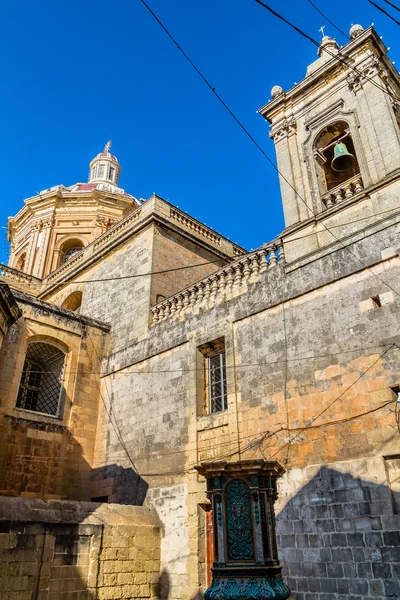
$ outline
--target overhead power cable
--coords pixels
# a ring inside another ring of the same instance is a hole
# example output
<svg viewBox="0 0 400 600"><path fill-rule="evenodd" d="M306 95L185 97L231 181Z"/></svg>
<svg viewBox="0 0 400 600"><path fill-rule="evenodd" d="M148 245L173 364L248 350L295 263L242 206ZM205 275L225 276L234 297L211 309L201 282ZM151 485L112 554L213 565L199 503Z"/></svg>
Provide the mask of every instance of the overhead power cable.
<svg viewBox="0 0 400 600"><path fill-rule="evenodd" d="M397 5L393 3L389 0L384 0L384 2L385 2L392 7L399 11L400 11L400 9Z"/></svg>
<svg viewBox="0 0 400 600"><path fill-rule="evenodd" d="M341 393L327 406L323 410L310 420L310 423L299 431L299 432L286 443L275 452L270 458L271 459L277 455L283 449L289 444L293 443L294 440L298 438L301 434L312 426L316 420L320 418L324 414L337 402L357 383L392 349L397 345L392 343L371 365L362 372L358 378Z"/></svg>
<svg viewBox="0 0 400 600"><path fill-rule="evenodd" d="M252 363L246 363L230 365L225 365L225 369L244 369L254 367L283 364L294 362L314 360L369 350L374 350L390 345L388 344L376 344L371 346L351 349L333 353L299 356L285 359L281 359L274 361L263 361ZM136 375L178 373L189 373L198 372L198 368L166 369L145 370L141 371L137 370L126 371L138 363L134 363L122 367L119 369L106 374L101 371L82 370L72 371L64 371L63 375L73 375L77 374L88 375L102 375L106 377L119 373L121 375ZM36 371L31 369L27 370L14 368L15 369L2 369L2 372L41 373L54 373L54 371L44 370ZM149 357L148 360L150 360L155 357Z"/></svg>
<svg viewBox="0 0 400 600"><path fill-rule="evenodd" d="M400 99L392 94L389 90L379 84L364 73L360 71L343 57L340 50L336 53L331 52L327 47L324 47L324 51L333 58L337 59L348 68L353 71L358 75L364 78L387 95L397 102L400 102ZM259 4L280 20L284 22L302 36L310 41L319 49L320 47L320 43L290 21L277 12L261 0L255 0L255 2Z"/></svg>
<svg viewBox="0 0 400 600"><path fill-rule="evenodd" d="M97 279L81 280L72 279L57 280L57 284L75 283L79 284L96 283L110 281L114 281L151 276L156 275L161 275L176 271L190 269L211 264L215 264L227 259L217 259L219 260L201 263L168 269L160 271L155 271L144 273ZM329 230L346 226L383 215L391 213L400 213L400 208L392 208L349 221L347 221L343 224L330 225ZM308 237L314 236L320 232L313 232L285 240L285 244L290 243L304 239ZM37 283L32 281L29 285L41 287L43 283ZM236 256L226 263L227 265L231 262L239 260ZM358 231L361 233L367 230L368 226ZM267 242L264 246L269 244Z"/></svg>
<svg viewBox="0 0 400 600"><path fill-rule="evenodd" d="M33 463L38 462L53 460L57 463L61 463L65 462L70 463L82 464L83 459L54 455L48 455L14 454L6 453L0 455L11 460L15 459ZM281 427L273 431L258 432L247 436L242 436L242 439L254 438L245 445L243 452L251 451L254 447L261 445L265 440L270 439L281 433L289 431L293 433L300 431L303 432L305 428L299 427L295 427L288 429L285 427ZM381 410L397 402L397 400L393 399L385 402L378 406L361 413L347 417L310 426L308 429L315 429L334 426L350 422ZM173 450L169 452L156 453L156 452L138 455L135 460L143 460L149 458L153 460L157 460L171 455L182 454L187 454L194 451L198 446L194 443L192 447L181 450ZM237 450L232 453L226 453L214 458L212 462L223 460L237 454ZM236 440L229 440L231 441L212 444L213 448L230 444L236 444ZM109 454L107 459L114 460L121 460L120 454ZM143 474L141 475L164 476L171 474L169 472L159 473ZM173 474L183 474L188 472L193 469L194 465L188 470L184 469ZM93 460L93 465L101 465L103 461Z"/></svg>
<svg viewBox="0 0 400 600"><path fill-rule="evenodd" d="M400 25L400 21L399 21L396 19L388 12L372 0L368 0L368 2L385 15L393 21L398 25Z"/></svg>
<svg viewBox="0 0 400 600"><path fill-rule="evenodd" d="M312 1L313 0L307 0L310 5L329 23L340 33L348 40L349 40L349 36L345 33L328 18Z"/></svg>
<svg viewBox="0 0 400 600"><path fill-rule="evenodd" d="M158 23L197 73L239 126L281 177L308 209L313 216L317 216L313 209L308 205L306 201L280 170L251 134L216 91L214 87L209 82L181 47L172 35L150 7L145 0L140 0L153 17ZM319 43L311 37L260 0L254 0L269 11L275 16L286 23L295 30L302 36L308 39L319 48ZM350 69L363 76L382 91L386 94L393 98L392 94L387 90L379 85L373 80L350 65L338 54L336 55L327 51L332 57L339 60L343 63ZM328 226L321 222L321 224L344 249L347 249L354 259L365 267L361 260L336 236L331 232ZM375 277L397 295L400 296L400 293L394 289L377 275L373 273Z"/></svg>

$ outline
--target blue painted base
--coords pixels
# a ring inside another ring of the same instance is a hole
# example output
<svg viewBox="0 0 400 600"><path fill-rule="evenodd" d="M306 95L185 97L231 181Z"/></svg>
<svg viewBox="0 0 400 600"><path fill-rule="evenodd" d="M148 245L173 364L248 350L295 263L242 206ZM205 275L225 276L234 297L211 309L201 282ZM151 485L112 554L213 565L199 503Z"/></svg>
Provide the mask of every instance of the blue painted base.
<svg viewBox="0 0 400 600"><path fill-rule="evenodd" d="M281 577L265 578L243 577L239 578L227 577L214 577L211 585L206 591L204 595L204 600L286 600L290 598L290 590Z"/></svg>

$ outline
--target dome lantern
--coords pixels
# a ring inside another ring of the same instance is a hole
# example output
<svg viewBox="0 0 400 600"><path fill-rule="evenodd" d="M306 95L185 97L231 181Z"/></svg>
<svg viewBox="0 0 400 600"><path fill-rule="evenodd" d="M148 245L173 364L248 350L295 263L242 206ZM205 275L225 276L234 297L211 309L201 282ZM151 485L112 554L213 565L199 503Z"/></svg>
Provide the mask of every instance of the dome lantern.
<svg viewBox="0 0 400 600"><path fill-rule="evenodd" d="M108 141L104 148L103 152L99 153L91 162L90 164L89 183L109 183L118 186L119 177L121 172L121 167L116 157L110 153L111 141Z"/></svg>

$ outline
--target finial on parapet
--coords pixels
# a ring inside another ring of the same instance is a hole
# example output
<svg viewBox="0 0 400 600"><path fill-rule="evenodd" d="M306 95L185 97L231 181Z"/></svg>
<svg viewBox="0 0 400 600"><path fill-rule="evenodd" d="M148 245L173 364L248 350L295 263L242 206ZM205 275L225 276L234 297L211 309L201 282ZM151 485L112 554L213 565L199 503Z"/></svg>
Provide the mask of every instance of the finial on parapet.
<svg viewBox="0 0 400 600"><path fill-rule="evenodd" d="M108 154L110 150L112 142L111 141L110 139L106 144L104 148L104 153Z"/></svg>

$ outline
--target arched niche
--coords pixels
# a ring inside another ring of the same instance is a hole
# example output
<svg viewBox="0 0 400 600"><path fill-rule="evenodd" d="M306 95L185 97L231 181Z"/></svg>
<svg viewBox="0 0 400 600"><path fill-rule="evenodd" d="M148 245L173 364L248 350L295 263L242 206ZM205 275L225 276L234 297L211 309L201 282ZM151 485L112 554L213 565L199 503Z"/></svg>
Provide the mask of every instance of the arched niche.
<svg viewBox="0 0 400 600"><path fill-rule="evenodd" d="M20 271L25 272L26 266L26 262L27 256L26 252L23 252L18 258L15 264L15 268Z"/></svg>
<svg viewBox="0 0 400 600"><path fill-rule="evenodd" d="M344 120L338 120L327 125L315 136L313 152L320 196L323 197L330 191L338 188L338 195L340 192L340 188L348 181L360 174L360 168L353 140L349 123ZM335 153L335 147L338 142L344 143L349 153L354 157L354 161L349 169L339 172L332 168L332 163Z"/></svg>
<svg viewBox="0 0 400 600"><path fill-rule="evenodd" d="M81 306L82 300L82 292L80 291L75 291L68 295L67 297L63 302L61 306L63 308L79 313L79 310Z"/></svg>

